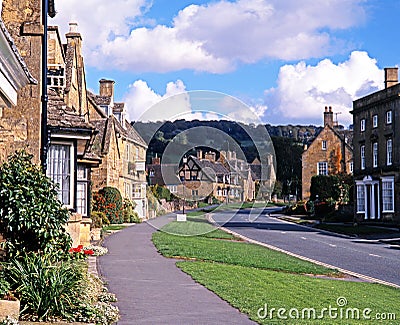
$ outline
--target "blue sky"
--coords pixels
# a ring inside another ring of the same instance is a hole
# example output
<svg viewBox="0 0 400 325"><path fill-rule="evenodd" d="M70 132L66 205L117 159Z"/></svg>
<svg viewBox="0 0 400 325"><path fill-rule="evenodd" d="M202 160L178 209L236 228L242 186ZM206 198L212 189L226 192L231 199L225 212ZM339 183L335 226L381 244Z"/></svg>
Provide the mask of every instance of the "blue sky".
<svg viewBox="0 0 400 325"><path fill-rule="evenodd" d="M88 87L97 93L99 78L109 78L115 80L116 101L126 101L131 119L140 119L144 111L161 100L185 91L206 90L222 92L235 97L247 104L262 122L276 124L321 124L324 106L332 106L335 112L340 112L339 121L345 125L351 124L351 106L353 100L383 87L383 68L400 65L400 54L396 23L400 13L400 2L396 0L245 0L227 1L107 0L56 1L57 16L48 23L60 26L61 33L67 33L69 21L77 22L82 35Z"/></svg>

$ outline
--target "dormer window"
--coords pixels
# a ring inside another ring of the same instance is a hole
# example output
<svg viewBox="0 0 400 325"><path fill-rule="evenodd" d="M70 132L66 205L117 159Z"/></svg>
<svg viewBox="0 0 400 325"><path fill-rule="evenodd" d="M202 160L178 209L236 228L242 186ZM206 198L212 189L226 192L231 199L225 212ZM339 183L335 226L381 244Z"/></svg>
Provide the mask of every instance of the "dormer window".
<svg viewBox="0 0 400 325"><path fill-rule="evenodd" d="M106 117L110 116L110 106L108 105L100 105L100 106L104 111L104 113L108 116Z"/></svg>

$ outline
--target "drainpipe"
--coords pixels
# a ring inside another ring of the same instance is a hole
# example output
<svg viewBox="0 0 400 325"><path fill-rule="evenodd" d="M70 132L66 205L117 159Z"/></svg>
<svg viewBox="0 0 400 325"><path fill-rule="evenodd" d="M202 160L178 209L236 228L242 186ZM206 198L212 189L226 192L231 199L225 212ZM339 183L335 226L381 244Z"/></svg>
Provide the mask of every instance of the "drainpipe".
<svg viewBox="0 0 400 325"><path fill-rule="evenodd" d="M48 15L53 18L56 13L54 5L54 0L42 0L42 18L43 28L42 51L42 95L41 100L42 104L41 129L41 164L43 172L46 173L47 167L47 154L49 139L49 134L47 122L48 101L47 88L47 53L48 43L47 39L48 27Z"/></svg>
<svg viewBox="0 0 400 325"><path fill-rule="evenodd" d="M46 173L47 167L47 160L48 138L47 113L48 96L47 93L47 31L48 23L47 25L48 4L48 0L42 0L42 14L43 26L42 53L42 95L41 99L42 103L41 133L41 163L43 172Z"/></svg>

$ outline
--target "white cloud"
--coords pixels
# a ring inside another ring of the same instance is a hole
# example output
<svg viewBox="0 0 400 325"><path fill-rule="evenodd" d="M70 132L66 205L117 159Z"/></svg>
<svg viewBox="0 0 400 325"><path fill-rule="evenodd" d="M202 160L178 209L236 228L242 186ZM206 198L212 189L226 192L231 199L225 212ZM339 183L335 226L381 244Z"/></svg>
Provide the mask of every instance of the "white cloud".
<svg viewBox="0 0 400 325"><path fill-rule="evenodd" d="M359 24L365 17L363 6L364 0L333 0L329 1L293 0L257 0L217 1L201 5L190 5L178 12L170 25L156 25L152 27L136 27L139 21L146 21L146 13L151 7L150 1L142 0L115 0L111 2L104 0L69 0L57 3L58 14L54 22L63 27L71 20L75 20L79 23L86 48L86 63L101 68L114 68L139 72L147 71L164 72L186 69L216 73L222 73L234 69L237 63L253 63L263 59L296 60L336 53L346 47L345 43L332 37L331 31L348 28Z"/></svg>
<svg viewBox="0 0 400 325"><path fill-rule="evenodd" d="M150 88L146 82L142 80L138 80L129 86L129 91L125 96L124 101L126 104L129 117L132 120L139 121L155 121L172 120L177 116L191 111L190 103L185 92L185 85L180 79L175 82L169 82L166 86L166 91L164 95L157 94L154 90Z"/></svg>
<svg viewBox="0 0 400 325"><path fill-rule="evenodd" d="M382 70L380 70L375 59L369 57L367 52L353 51L347 61L337 64L327 59L322 60L316 66L306 65L304 61L294 65L281 66L276 88L272 88L266 91L266 102L270 110L283 117L303 121L307 119L322 120L322 113L325 106L332 106L335 112L341 112L339 122L346 124L352 123L352 115L349 113L352 108L352 101L358 98L383 88L384 75Z"/></svg>

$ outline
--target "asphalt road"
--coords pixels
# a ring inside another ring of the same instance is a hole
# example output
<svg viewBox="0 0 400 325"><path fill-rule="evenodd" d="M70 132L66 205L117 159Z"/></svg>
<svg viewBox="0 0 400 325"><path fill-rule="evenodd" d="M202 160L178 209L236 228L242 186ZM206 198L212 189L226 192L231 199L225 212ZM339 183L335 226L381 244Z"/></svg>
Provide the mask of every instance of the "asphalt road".
<svg viewBox="0 0 400 325"><path fill-rule="evenodd" d="M395 284L400 286L400 250L394 249L386 244L345 237L290 223L269 215L274 209L248 209L238 211L234 216L231 211L223 211L212 214L213 219L222 226L249 238L309 258L360 274Z"/></svg>

